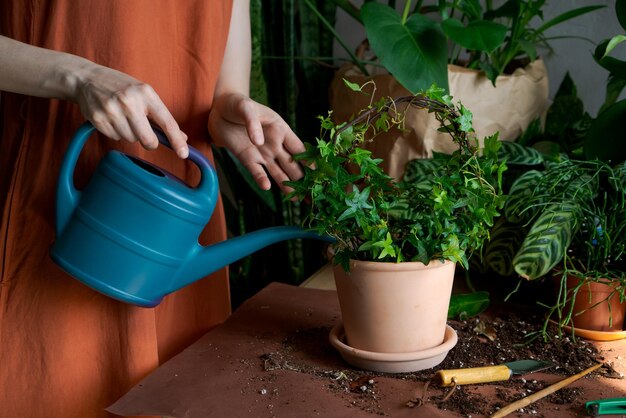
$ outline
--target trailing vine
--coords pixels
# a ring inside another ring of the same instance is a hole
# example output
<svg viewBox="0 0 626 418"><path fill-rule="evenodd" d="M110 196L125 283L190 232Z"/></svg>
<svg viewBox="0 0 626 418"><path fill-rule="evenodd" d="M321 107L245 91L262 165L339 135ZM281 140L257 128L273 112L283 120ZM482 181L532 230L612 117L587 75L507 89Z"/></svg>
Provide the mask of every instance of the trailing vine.
<svg viewBox="0 0 626 418"><path fill-rule="evenodd" d="M480 248L489 236L489 230L504 201L501 185L505 164L498 161L497 153L500 143L496 136L485 138L483 150L478 148L478 141L472 136L471 113L460 104L456 105L441 89L431 88L426 93L392 99L388 97L377 100L348 122L334 122L331 114L319 117L321 128L315 144L308 144L306 151L294 157L306 163L303 179L288 183L294 190L288 197L309 201L310 209L304 221L304 226L336 238L333 246L335 261L348 270L350 259L393 262L418 261L428 264L432 260L450 260L466 267L468 254ZM447 133L460 148L451 155L434 154L433 159L413 160L406 169L412 174L397 182L380 168L382 160L374 157L371 152L360 147L363 142L376 140L379 133L394 129L405 130L405 114L409 108L424 109L433 114L440 124L440 130ZM348 84L353 89L362 91L362 87Z"/></svg>

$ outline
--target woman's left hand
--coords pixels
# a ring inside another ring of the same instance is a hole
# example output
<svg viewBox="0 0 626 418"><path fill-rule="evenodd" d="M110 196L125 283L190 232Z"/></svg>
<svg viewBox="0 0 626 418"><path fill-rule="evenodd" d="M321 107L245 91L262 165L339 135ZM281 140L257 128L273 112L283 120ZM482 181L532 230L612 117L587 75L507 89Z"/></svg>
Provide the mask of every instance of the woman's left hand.
<svg viewBox="0 0 626 418"><path fill-rule="evenodd" d="M209 117L208 126L209 132L216 145L228 148L250 172L258 185L264 190L270 189L271 183L265 168L284 193L288 193L293 190L282 182L289 180L296 180L302 177L303 173L299 164L293 160L292 155L305 151L304 145L287 124L276 112L269 108L252 100L243 94L233 93L217 97L214 103Z"/></svg>

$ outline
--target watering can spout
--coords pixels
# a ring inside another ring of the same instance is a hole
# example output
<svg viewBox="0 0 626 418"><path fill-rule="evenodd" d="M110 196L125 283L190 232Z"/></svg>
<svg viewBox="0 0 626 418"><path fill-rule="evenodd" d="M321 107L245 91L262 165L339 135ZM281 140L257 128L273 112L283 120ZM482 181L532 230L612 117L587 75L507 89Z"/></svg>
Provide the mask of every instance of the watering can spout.
<svg viewBox="0 0 626 418"><path fill-rule="evenodd" d="M171 293L196 281L218 270L255 252L268 246L282 241L294 239L314 239L331 242L331 237L322 236L315 232L305 230L295 226L276 226L252 232L239 236L205 247L198 244L196 249L181 267L177 279L172 288L167 290L167 293Z"/></svg>

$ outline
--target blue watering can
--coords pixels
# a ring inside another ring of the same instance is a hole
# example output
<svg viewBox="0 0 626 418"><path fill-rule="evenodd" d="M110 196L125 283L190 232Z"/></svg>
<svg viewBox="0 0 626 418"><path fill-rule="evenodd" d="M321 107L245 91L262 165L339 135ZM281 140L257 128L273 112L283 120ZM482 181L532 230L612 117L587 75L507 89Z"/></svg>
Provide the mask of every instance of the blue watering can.
<svg viewBox="0 0 626 418"><path fill-rule="evenodd" d="M211 217L218 198L219 187L215 170L207 159L196 149L189 147L189 159L200 169L201 179L197 187L191 187L170 173L147 162L117 151L109 151L100 162L87 187L80 192L73 184L73 171L82 149L95 127L86 122L74 135L62 163L57 191L56 216L56 240L51 249L51 258L65 271L88 286L108 296L130 304L146 307L157 306L164 296L198 280L219 269L260 249L280 241L298 238L327 239L313 232L290 226L271 227L205 247L198 243L198 237ZM155 130L160 142L171 147L162 132Z"/></svg>

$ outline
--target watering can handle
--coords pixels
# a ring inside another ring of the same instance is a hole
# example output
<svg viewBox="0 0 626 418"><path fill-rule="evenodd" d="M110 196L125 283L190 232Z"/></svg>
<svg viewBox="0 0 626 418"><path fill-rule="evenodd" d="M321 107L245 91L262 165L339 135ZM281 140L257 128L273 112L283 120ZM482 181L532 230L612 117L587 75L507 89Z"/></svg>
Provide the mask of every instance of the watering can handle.
<svg viewBox="0 0 626 418"><path fill-rule="evenodd" d="M58 236L63 231L74 210L78 204L80 196L80 192L75 188L73 180L74 169L84 145L96 128L89 122L85 122L79 128L70 142L62 163L59 178L57 189L56 215L56 231ZM219 189L217 177L215 170L207 158L199 151L189 145L189 159L200 169L201 175L201 179L195 190L200 193L213 196L212 201L217 201L217 194ZM165 135L159 128L152 127L160 143L164 144L171 149L171 146Z"/></svg>

